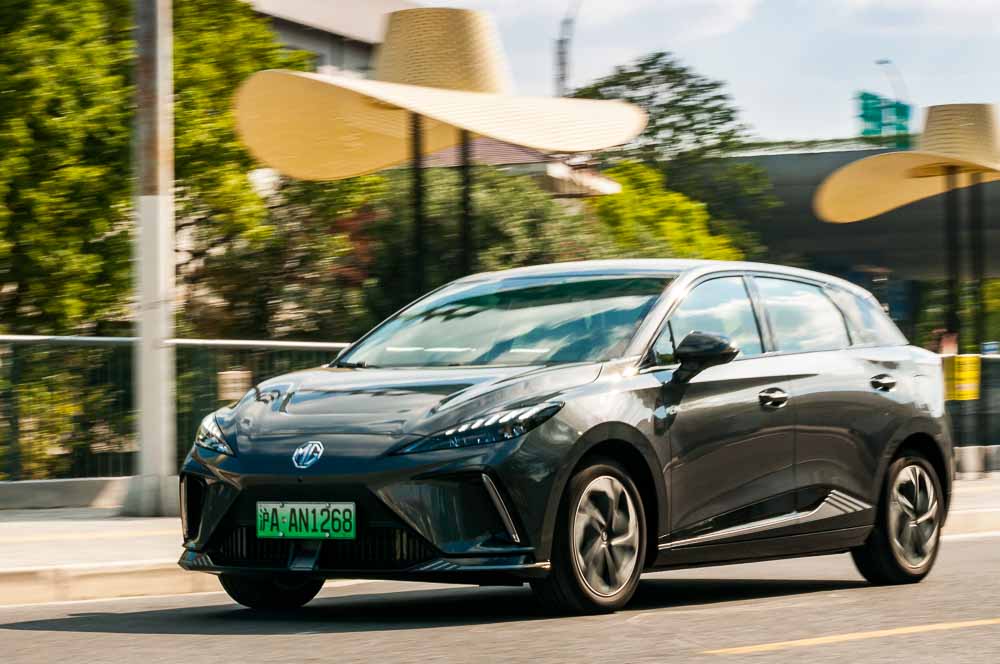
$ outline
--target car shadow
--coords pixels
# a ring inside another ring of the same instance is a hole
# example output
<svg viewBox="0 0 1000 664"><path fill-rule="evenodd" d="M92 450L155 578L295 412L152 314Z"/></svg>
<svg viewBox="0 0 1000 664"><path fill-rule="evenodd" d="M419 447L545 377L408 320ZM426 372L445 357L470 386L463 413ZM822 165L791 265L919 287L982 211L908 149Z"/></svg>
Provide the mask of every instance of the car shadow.
<svg viewBox="0 0 1000 664"><path fill-rule="evenodd" d="M379 593L375 592L321 596L302 609L279 612L256 612L228 603L152 610L74 613L65 617L0 623L0 629L38 631L150 635L233 635L247 633L262 635L282 635L299 634L306 630L327 633L375 632L541 620L573 620L568 616L553 616L538 604L529 588L436 587L427 589ZM865 586L865 582L842 580L792 580L666 579L643 579L626 612L644 611L800 595Z"/></svg>

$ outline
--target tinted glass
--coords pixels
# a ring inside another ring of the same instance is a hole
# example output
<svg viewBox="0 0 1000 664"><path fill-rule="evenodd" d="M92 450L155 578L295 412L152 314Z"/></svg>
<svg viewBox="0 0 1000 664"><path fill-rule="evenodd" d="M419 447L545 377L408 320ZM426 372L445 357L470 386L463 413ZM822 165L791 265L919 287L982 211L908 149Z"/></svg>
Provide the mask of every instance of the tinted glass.
<svg viewBox="0 0 1000 664"><path fill-rule="evenodd" d="M845 315L850 329L853 344L863 346L884 346L905 345L908 341L888 316L874 297L861 295L837 289L830 292Z"/></svg>
<svg viewBox="0 0 1000 664"><path fill-rule="evenodd" d="M772 278L755 278L755 282L763 300L778 350L785 352L802 352L839 349L849 345L844 318L822 288L804 283Z"/></svg>
<svg viewBox="0 0 1000 664"><path fill-rule="evenodd" d="M373 366L396 367L507 365L523 365L596 361L620 356L638 326L669 282L669 278L562 277L509 279L497 282L475 282L452 285L413 305L380 327L340 360Z"/></svg>
<svg viewBox="0 0 1000 664"><path fill-rule="evenodd" d="M688 333L694 331L709 332L726 337L740 348L740 357L758 355L763 351L756 318L742 277L724 277L704 282L695 287L672 313L664 330L654 346L658 363L668 364L673 362L674 349Z"/></svg>

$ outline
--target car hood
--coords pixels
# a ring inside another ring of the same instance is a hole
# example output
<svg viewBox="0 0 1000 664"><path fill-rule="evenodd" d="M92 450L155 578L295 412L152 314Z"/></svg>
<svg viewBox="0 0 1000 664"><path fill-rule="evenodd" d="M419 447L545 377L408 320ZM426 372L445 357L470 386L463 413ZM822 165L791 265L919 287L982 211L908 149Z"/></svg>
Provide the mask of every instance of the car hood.
<svg viewBox="0 0 1000 664"><path fill-rule="evenodd" d="M549 398L565 390L592 382L598 377L601 365L592 363L549 367L530 366L510 367L400 369L322 367L280 376L262 383L236 406L219 412L217 418L227 438L239 439L282 438L321 434L344 434L367 435L397 439L411 435L426 435L483 412L504 406Z"/></svg>

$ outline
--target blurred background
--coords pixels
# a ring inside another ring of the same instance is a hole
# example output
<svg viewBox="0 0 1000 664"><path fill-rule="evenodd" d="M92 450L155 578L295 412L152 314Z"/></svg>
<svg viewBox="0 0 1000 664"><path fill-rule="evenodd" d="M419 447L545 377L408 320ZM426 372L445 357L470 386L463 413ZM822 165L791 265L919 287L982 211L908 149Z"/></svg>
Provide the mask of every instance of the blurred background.
<svg viewBox="0 0 1000 664"><path fill-rule="evenodd" d="M974 7L942 24L938 3L706 1L602 3L548 0L533 3L455 2L496 12L520 93L625 99L644 107L651 121L640 139L605 154L552 155L486 138L472 139L474 272L590 258L665 257L760 260L807 267L846 277L874 291L912 342L937 350L945 319L945 273L940 238L940 200L928 200L856 225L824 224L814 216L811 200L817 185L834 169L868 154L909 147L920 130L920 105L980 97L983 83L997 76L968 53L989 43ZM200 417L264 377L330 360L339 348L418 295L408 277L411 184L406 166L334 183L295 181L254 163L235 133L231 94L250 73L270 67L369 76L386 12L418 5L405 0L176 0L173 4L175 271L175 456L183 458ZM136 472L135 317L135 8L130 0L3 0L0 5L0 370L0 480L129 476ZM453 148L426 157L427 288L463 276L458 222L461 212L459 155ZM964 269L960 350L977 353L1000 336L1000 281L987 279L985 339L973 335L973 276ZM947 72L919 44L932 32L953 65ZM986 188L987 210L1000 204L995 186Z"/></svg>

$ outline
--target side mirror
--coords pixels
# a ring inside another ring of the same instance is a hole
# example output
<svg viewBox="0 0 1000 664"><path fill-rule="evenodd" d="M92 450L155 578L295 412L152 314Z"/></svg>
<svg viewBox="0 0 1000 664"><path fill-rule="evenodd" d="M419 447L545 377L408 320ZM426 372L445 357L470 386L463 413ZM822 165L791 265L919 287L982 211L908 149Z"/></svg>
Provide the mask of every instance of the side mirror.
<svg viewBox="0 0 1000 664"><path fill-rule="evenodd" d="M678 382L687 382L698 373L710 367L727 363L735 359L739 352L739 348L726 337L708 332L692 331L686 335L678 345L674 354L676 360L680 363L680 367L675 371L673 379Z"/></svg>

